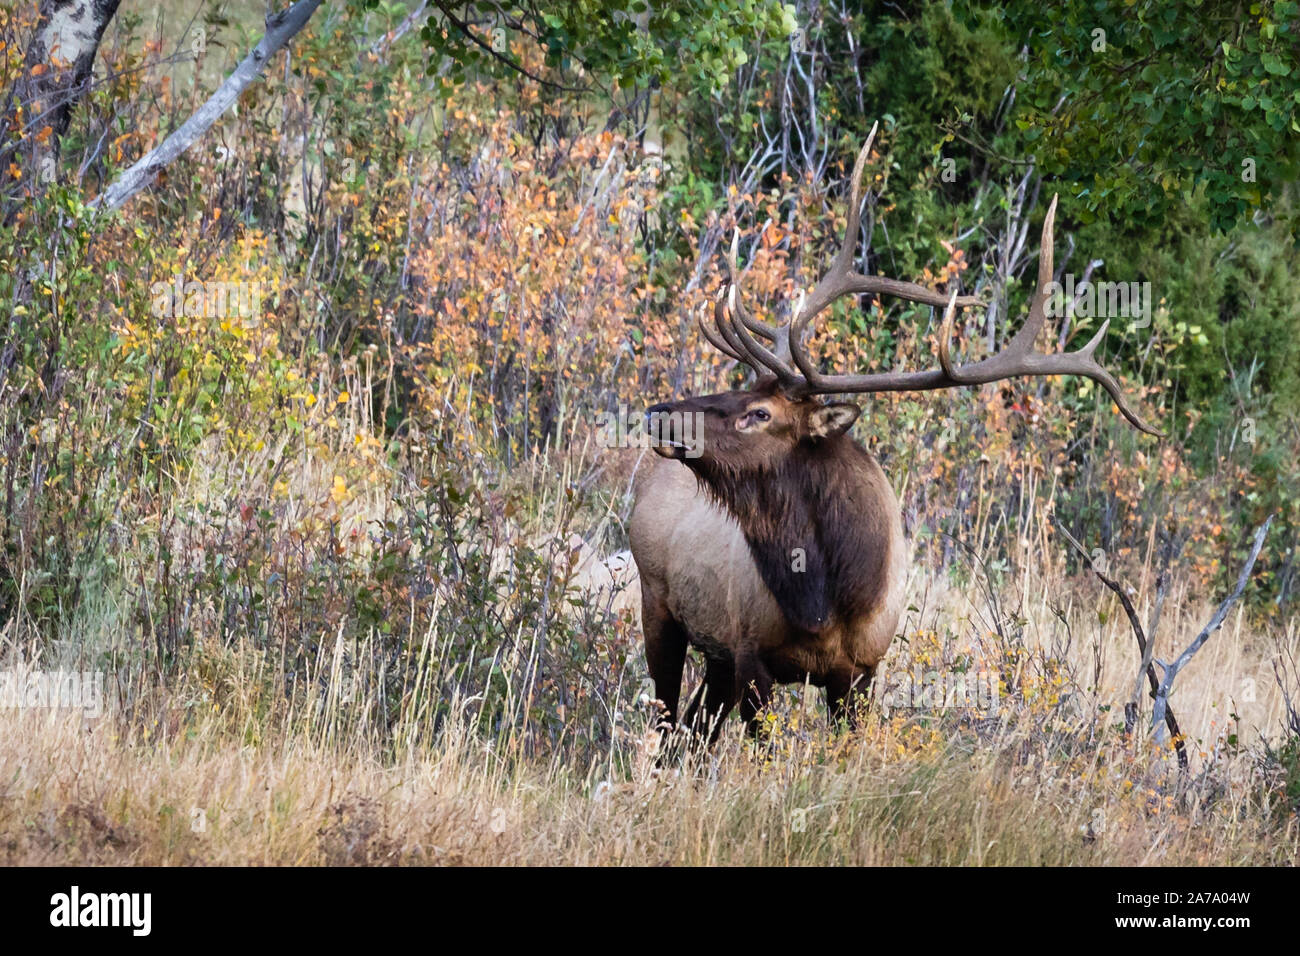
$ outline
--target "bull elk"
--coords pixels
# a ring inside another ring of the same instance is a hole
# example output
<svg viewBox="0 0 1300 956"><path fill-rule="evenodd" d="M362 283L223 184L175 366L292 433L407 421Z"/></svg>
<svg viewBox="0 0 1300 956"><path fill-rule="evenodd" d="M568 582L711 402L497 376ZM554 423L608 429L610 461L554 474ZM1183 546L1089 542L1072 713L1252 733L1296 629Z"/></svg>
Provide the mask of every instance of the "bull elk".
<svg viewBox="0 0 1300 956"><path fill-rule="evenodd" d="M714 742L724 718L737 705L752 734L774 684L806 682L826 689L831 715L853 717L857 698L867 695L874 670L891 643L902 607L908 558L898 500L878 461L848 434L862 410L855 403L819 401L819 395L929 390L980 385L1020 376L1083 375L1101 384L1133 427L1158 435L1129 405L1117 380L1093 358L1108 322L1078 351L1043 355L1032 348L1044 325L1053 274L1054 197L1043 222L1037 286L1025 324L998 353L966 365L955 365L948 349L956 310L981 304L976 296L945 295L914 284L854 271L862 175L875 133L874 127L854 166L845 238L827 273L779 328L751 317L741 301L734 239L727 260L729 280L717 299L712 329L701 317L700 330L714 347L757 373L754 387L653 406L647 411L648 429L658 458L637 477L629 536L642 588L642 622L648 667L670 728L676 725L684 663L690 645L704 656L705 676L682 722ZM850 375L824 374L805 351L804 336L813 320L841 296L887 295L944 309L936 369Z"/></svg>

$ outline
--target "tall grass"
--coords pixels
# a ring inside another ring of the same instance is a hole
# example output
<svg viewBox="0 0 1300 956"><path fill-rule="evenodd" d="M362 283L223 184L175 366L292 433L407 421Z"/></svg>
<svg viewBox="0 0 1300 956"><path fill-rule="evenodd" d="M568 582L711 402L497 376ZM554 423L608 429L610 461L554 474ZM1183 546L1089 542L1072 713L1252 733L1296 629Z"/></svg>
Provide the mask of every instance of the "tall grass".
<svg viewBox="0 0 1300 956"><path fill-rule="evenodd" d="M762 741L750 742L735 721L712 754L659 763L655 712L630 610L571 571L566 553L537 562L537 542L554 540L556 510L541 511L510 535L478 525L475 532L505 552L485 558L538 585L560 607L540 628L512 615L509 604L542 600L498 588L490 612L515 622L513 631L468 636L455 580L435 583L431 603L457 612L408 613L387 632L341 626L294 650L249 627L200 632L176 654L166 679L127 666L110 671L108 711L96 721L61 710L0 710L0 840L9 863L290 864L468 863L757 864L785 863L1052 864L1295 863L1300 839L1285 767L1258 743L1281 739L1289 712L1272 664L1294 658L1300 634L1236 613L1179 678L1172 701L1191 748L1188 772L1145 734L1124 735L1122 711L1137 671L1136 645L1117 603L1090 578L1071 575L1046 518L1051 498L1038 496L1010 549L1014 573L997 574L979 537L963 574L913 568L910 609L876 683L883 688L895 672L994 674L1001 692L994 707L905 709L879 699L859 731L829 725L817 691L796 687L777 695ZM107 596L83 609L82 632L60 651L6 638L6 666L96 666L94 633L122 656L122 610ZM1167 596L1156 656L1173 656L1202 626L1214 597L1177 580ZM306 451L280 473L309 500L330 488L329 473ZM225 483L221 469L248 466L216 456L170 507L195 507ZM546 461L521 478L539 500L564 501L564 467ZM359 497L340 525L390 519L397 505ZM573 646L585 659L580 667L556 655ZM340 424L339 447L350 444L350 419Z"/></svg>

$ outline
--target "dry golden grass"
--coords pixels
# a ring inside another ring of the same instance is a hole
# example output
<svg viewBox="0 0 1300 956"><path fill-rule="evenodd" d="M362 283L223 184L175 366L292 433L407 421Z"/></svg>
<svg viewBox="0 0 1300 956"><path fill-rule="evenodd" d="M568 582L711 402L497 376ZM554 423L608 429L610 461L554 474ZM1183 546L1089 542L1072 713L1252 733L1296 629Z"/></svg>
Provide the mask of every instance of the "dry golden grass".
<svg viewBox="0 0 1300 956"><path fill-rule="evenodd" d="M1023 644L1016 673L1002 673L1004 697L985 713L874 710L861 732L836 732L798 690L783 696L771 715L769 740L756 749L733 722L716 752L697 762L655 769L652 712L632 699L637 681L614 707L621 730L607 753L592 755L564 743L544 753L512 729L489 737L471 728L474 701L457 701L436 733L424 714L408 714L384 747L363 721L349 719L350 695L338 689L330 660L318 664L331 683L321 706L280 713L259 698L265 663L258 654L217 649L226 682L245 691L210 706L183 684L155 702L149 719L128 722L112 712L92 722L70 711L0 709L0 841L7 863L184 864L1174 864L1296 863L1300 842L1296 815L1276 805L1254 738L1279 732L1284 707L1267 662L1276 649L1237 616L1179 679L1172 703L1191 738L1191 772L1180 774L1170 752L1114 732L1137 659L1125 622L1113 613L1100 625L1091 581L1005 584L1001 596L1046 595L1022 604ZM976 589L918 575L908 637L892 649L887 669L937 668L968 650L986 667L995 640L967 624L985 606ZM1167 609L1162 651L1194 635L1207 609L1178 594ZM1065 592L1063 612L1074 634L1068 649L1060 643L1064 625L1049 607ZM1241 679L1256 678L1255 701L1241 700ZM1102 683L1092 691L1099 641ZM1238 733L1241 748L1227 746L1227 732ZM1282 638L1294 650L1295 627Z"/></svg>

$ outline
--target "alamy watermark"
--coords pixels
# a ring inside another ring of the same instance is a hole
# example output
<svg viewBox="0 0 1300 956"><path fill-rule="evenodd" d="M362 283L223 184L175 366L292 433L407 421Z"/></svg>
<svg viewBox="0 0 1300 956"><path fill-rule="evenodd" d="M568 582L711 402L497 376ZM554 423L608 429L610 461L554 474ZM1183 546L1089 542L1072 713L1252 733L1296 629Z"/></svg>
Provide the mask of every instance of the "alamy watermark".
<svg viewBox="0 0 1300 956"><path fill-rule="evenodd" d="M1085 318L1132 318L1131 328L1140 329L1150 327L1152 311L1151 282L1118 282L1085 280L1077 284L1074 274L1068 273L1064 277L1064 283L1053 281L1048 283L1044 290L1047 294L1046 314L1049 318L1069 315Z"/></svg>
<svg viewBox="0 0 1300 956"><path fill-rule="evenodd" d="M602 448L633 448L678 447L683 449L683 457L698 458L703 454L703 414L698 412L656 412L643 415L629 410L625 403L620 403L616 412L598 412L595 423L600 431L598 442Z"/></svg>
<svg viewBox="0 0 1300 956"><path fill-rule="evenodd" d="M81 709L87 718L97 718L103 714L103 694L104 676L102 672L54 671L50 672L5 670L0 672L0 708L41 709Z"/></svg>
<svg viewBox="0 0 1300 956"><path fill-rule="evenodd" d="M262 282L184 280L182 273L176 273L170 281L155 282L150 288L152 314L159 318L199 317L216 318L258 318L262 310Z"/></svg>
<svg viewBox="0 0 1300 956"><path fill-rule="evenodd" d="M910 670L900 670L882 673L876 680L876 693L880 703L892 709L925 710L964 709L990 713L996 709L999 701L1000 675L995 670L965 673L958 672L924 671L918 666Z"/></svg>
<svg viewBox="0 0 1300 956"><path fill-rule="evenodd" d="M149 936L151 931L151 893L131 892L114 893L108 892L82 892L79 886L73 885L67 893L55 893L50 899L51 910L49 920L51 926L56 928L107 927L129 928L136 937Z"/></svg>

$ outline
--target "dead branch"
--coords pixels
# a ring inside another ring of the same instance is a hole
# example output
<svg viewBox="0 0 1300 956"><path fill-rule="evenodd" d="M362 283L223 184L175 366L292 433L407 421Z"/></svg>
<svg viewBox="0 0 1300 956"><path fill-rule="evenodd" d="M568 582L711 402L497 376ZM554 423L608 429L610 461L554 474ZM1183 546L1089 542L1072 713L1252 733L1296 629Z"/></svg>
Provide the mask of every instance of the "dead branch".
<svg viewBox="0 0 1300 956"><path fill-rule="evenodd" d="M1252 548L1248 559L1240 574L1235 589L1221 604L1209 622L1193 641L1172 664L1156 661L1165 672L1156 691L1152 717L1152 725L1159 739L1159 723L1164 714L1168 712L1168 697L1177 674L1187 665L1195 654L1207 641L1210 636L1222 626L1230 609L1244 591L1259 555L1273 517L1271 514L1256 531Z"/></svg>
<svg viewBox="0 0 1300 956"><path fill-rule="evenodd" d="M1117 596L1125 611L1138 644L1150 688L1150 695L1155 700L1159 686L1159 681L1151 660L1151 649L1154 645L1154 630L1151 635L1152 640L1148 640L1133 604L1120 584L1100 571L1093 562L1089 554L1072 534L1053 517L1053 524L1079 553L1087 566L1109 590ZM1167 706L1162 711L1161 718L1165 723L1174 742L1180 767L1186 769L1188 765L1185 743L1172 709ZM1125 707L1125 717L1126 733L1131 733L1136 722L1137 708L1136 701L1129 701ZM1153 625L1159 617L1153 614Z"/></svg>
<svg viewBox="0 0 1300 956"><path fill-rule="evenodd" d="M1156 634L1169 584L1169 570L1174 557L1180 552L1186 536L1180 536L1175 528L1170 528L1165 535L1161 550L1161 564L1156 581L1156 595L1146 632L1149 639L1136 674L1132 696L1125 708L1126 732L1131 733L1137 722L1143 677L1153 675L1152 662Z"/></svg>
<svg viewBox="0 0 1300 956"><path fill-rule="evenodd" d="M428 14L429 0L421 0L417 7L393 30L386 33L377 39L370 48L370 53L377 55L384 55L391 45L420 23Z"/></svg>

